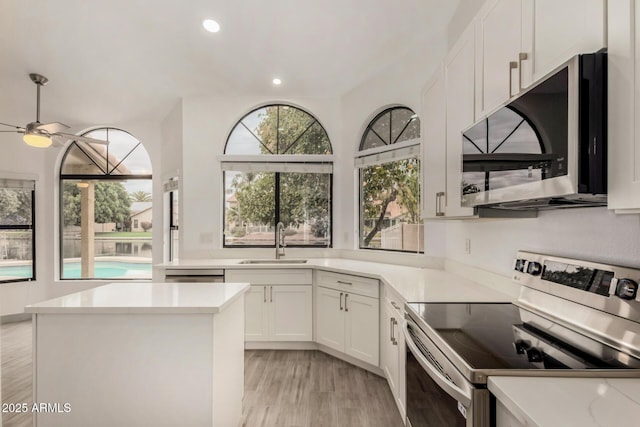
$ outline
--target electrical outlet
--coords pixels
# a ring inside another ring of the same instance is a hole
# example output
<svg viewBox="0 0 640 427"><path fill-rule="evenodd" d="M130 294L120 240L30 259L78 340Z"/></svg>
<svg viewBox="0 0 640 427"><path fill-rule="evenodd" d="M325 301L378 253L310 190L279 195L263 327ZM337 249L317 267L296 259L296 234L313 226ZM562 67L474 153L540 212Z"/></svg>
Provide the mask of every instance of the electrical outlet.
<svg viewBox="0 0 640 427"><path fill-rule="evenodd" d="M465 253L467 254L471 254L471 239L467 238L465 241Z"/></svg>

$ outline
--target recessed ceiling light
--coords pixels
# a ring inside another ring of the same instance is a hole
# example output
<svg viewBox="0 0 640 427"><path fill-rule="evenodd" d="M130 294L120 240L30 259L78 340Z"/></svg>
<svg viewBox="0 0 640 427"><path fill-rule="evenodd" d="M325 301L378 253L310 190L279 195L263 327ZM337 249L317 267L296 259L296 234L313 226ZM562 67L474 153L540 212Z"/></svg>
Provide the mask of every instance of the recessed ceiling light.
<svg viewBox="0 0 640 427"><path fill-rule="evenodd" d="M209 19L205 19L203 22L203 27L208 31L214 33L218 32L220 30L220 26L215 20Z"/></svg>
<svg viewBox="0 0 640 427"><path fill-rule="evenodd" d="M276 85L276 86L281 84L282 83L281 79L277 78L274 78L272 81L273 84Z"/></svg>

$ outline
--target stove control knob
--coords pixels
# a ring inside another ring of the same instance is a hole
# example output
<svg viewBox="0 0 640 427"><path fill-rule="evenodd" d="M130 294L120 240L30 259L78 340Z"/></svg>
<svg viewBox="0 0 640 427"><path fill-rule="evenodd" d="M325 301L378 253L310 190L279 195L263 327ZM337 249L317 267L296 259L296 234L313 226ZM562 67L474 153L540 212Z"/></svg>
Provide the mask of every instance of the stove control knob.
<svg viewBox="0 0 640 427"><path fill-rule="evenodd" d="M526 260L522 259L517 259L515 265L515 270L520 272L524 272L526 263Z"/></svg>
<svg viewBox="0 0 640 427"><path fill-rule="evenodd" d="M528 358L529 362L534 363L542 362L543 356L543 352L540 350L535 348L531 348L526 351Z"/></svg>
<svg viewBox="0 0 640 427"><path fill-rule="evenodd" d="M536 262L529 262L527 269L527 273L531 275L535 276L539 275L542 271L542 266L540 263Z"/></svg>
<svg viewBox="0 0 640 427"><path fill-rule="evenodd" d="M616 288L615 295L623 299L628 299L630 300L635 298L638 290L638 283L633 280L624 278L623 279L619 279Z"/></svg>
<svg viewBox="0 0 640 427"><path fill-rule="evenodd" d="M518 340L514 342L514 346L517 354L523 355L527 352L526 351L530 346L528 343L523 340Z"/></svg>

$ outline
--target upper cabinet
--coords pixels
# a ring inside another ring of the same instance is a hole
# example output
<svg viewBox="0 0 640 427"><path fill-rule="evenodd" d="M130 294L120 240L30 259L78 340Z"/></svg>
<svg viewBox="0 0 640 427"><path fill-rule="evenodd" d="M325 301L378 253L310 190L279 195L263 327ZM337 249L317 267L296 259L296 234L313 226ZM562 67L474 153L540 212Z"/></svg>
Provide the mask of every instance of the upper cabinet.
<svg viewBox="0 0 640 427"><path fill-rule="evenodd" d="M608 205L610 209L615 209L617 213L640 213L640 51L640 6L634 0L608 0L608 106Z"/></svg>
<svg viewBox="0 0 640 427"><path fill-rule="evenodd" d="M476 22L476 99L475 107L476 117L484 116L576 54L594 52L606 46L606 9L605 0L564 0L560 2L553 0L489 0L479 12Z"/></svg>
<svg viewBox="0 0 640 427"><path fill-rule="evenodd" d="M474 123L474 65L475 45L473 28L463 34L446 58L443 65L436 73L423 92L422 105L423 175L424 181L423 186L424 214L425 218L458 218L474 216L474 208L461 208L462 131Z"/></svg>

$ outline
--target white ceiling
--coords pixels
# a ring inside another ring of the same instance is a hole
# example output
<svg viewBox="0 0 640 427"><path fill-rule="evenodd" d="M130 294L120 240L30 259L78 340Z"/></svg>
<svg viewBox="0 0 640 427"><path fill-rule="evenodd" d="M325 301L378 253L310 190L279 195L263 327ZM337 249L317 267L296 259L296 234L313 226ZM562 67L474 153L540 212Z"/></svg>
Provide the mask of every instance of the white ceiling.
<svg viewBox="0 0 640 427"><path fill-rule="evenodd" d="M41 122L60 121L69 124L109 124L140 120L161 120L181 97L194 94L267 95L274 98L292 96L339 96L410 52L420 55L427 44L444 41L447 23L461 0L72 0L0 0L0 121L23 125L35 119L35 87L28 77L29 72L44 74L51 81L42 91ZM217 20L223 29L217 34L206 33L201 24L207 16ZM272 87L271 79L277 76L283 80L282 87Z"/></svg>

